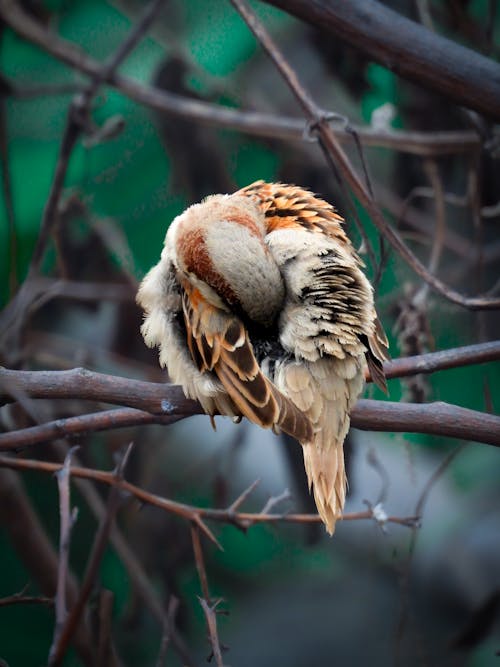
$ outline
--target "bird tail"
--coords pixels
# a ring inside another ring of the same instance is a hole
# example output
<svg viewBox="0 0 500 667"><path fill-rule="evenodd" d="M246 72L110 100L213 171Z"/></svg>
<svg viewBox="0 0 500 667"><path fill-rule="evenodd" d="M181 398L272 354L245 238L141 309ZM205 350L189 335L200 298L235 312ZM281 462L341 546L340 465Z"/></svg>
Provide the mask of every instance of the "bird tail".
<svg viewBox="0 0 500 667"><path fill-rule="evenodd" d="M338 440L325 447L315 442L303 444L304 463L310 491L312 490L318 512L329 534L333 535L336 522L341 516L345 502L347 486L347 481L344 463L343 440Z"/></svg>
<svg viewBox="0 0 500 667"><path fill-rule="evenodd" d="M344 507L347 487L343 446L350 424L349 414L363 388L363 371L364 363L362 359L352 357L342 360L329 357L313 362L289 362L281 368L276 379L278 387L308 416L313 426L313 436L310 440L302 442L305 469L310 490L312 489L318 512L329 534L333 535L336 522L341 515Z"/></svg>

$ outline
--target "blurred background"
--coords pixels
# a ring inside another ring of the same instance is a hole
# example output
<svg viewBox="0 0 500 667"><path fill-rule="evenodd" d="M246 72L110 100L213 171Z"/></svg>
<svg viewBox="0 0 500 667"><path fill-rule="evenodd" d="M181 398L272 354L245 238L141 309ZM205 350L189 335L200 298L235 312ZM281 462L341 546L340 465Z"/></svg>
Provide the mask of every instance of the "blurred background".
<svg viewBox="0 0 500 667"><path fill-rule="evenodd" d="M458 665L480 667L500 664L500 454L493 447L419 435L361 433L353 430L347 443L351 486L346 511L359 511L381 499L388 515L412 516L425 486L449 454L459 449L425 497L421 530L360 520L340 523L332 540L316 525L254 525L246 534L231 525L210 524L224 552L203 540L210 592L228 615L218 615L219 635L227 665ZM155 381L167 380L139 334L141 314L133 301L138 280L158 260L168 223L187 206L211 193L229 192L259 179L297 183L318 193L337 207L376 287L378 312L388 334L393 358L499 338L499 313L466 311L423 288L410 269L379 242L378 233L360 206L350 203L315 142L298 139L265 138L177 115L160 114L103 85L93 103L94 131L80 140L71 155L54 241L42 264L46 280L22 332L1 342L0 365L22 369L62 369L80 366L106 373ZM430 158L388 147L366 146L361 156L354 138L344 146L361 175L366 166L378 202L418 256L427 264L440 224L444 240L437 262L437 275L460 291L475 295L496 284L500 259L499 213L500 173L494 126L394 74L349 45L264 3L251 3L318 104L348 118L350 124L384 131L477 132L478 141L472 148ZM169 427L149 426L78 438L78 457L89 467L111 469L115 452L134 441L126 478L162 496L197 505L225 508L257 478L260 482L243 507L259 512L269 498L290 491L278 511L312 511L298 446L251 426L217 418L217 433L201 415ZM0 143L2 178L0 217L0 300L5 307L26 275L54 174L69 105L86 78L3 25L0 35ZM188 99L303 119L295 99L230 3L220 0L169 0L148 34L120 67L120 74ZM210 654L188 523L125 497L118 519L121 534L147 575L158 602L166 609L173 595L179 600L176 624L194 664L203 664ZM102 62L120 46L146 3L125 0L28 0L19 4L31 18ZM28 505L56 549L59 527L57 486L53 476L32 472L0 477L2 511L0 598L27 589L35 596L41 587L13 536L17 498ZM100 571L99 586L114 593L112 638L121 664L131 666L157 665L163 629L139 592L116 546L108 546ZM414 1L385 3L418 22L430 16L433 30L497 60L500 54L500 11L488 0ZM483 411L499 412L499 362L389 382L390 401L441 401ZM54 614L50 605L0 606L0 659L10 667L45 664L53 633ZM80 509L71 539L71 569L81 578L97 526L89 501L89 483L72 484L72 504ZM91 410L80 401L40 401L44 421ZM31 418L18 406L0 408L1 430L30 426ZM26 456L61 461L67 444L59 442L27 451ZM169 644L163 665L186 664L176 647ZM64 665L82 665L78 653L70 653ZM365 395L384 401L383 394L369 385ZM355 221L357 215L367 237L363 242ZM107 490L95 486L94 494L105 499ZM63 278L67 284L54 288L54 279Z"/></svg>

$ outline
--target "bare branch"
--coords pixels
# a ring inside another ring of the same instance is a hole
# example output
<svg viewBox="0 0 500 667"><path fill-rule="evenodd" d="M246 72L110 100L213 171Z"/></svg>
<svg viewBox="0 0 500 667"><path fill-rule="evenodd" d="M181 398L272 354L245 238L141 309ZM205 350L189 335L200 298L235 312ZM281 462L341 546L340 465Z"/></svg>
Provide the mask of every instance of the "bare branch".
<svg viewBox="0 0 500 667"><path fill-rule="evenodd" d="M57 420L36 426L0 434L0 451L19 450L25 447L50 441L60 437L83 436L90 433L148 424L171 424L183 418L182 416L159 417L147 412L130 408L119 408L111 410L88 414Z"/></svg>
<svg viewBox="0 0 500 667"><path fill-rule="evenodd" d="M384 363L384 372L387 379L404 377L417 374L427 374L442 370L500 360L500 340L455 348L414 356L395 359Z"/></svg>
<svg viewBox="0 0 500 667"><path fill-rule="evenodd" d="M211 607L204 598L199 598L201 606L203 610L206 619L209 636L209 640L212 648L212 654L215 659L217 667L224 667L221 648L218 637L217 626L216 607L219 601L218 601Z"/></svg>
<svg viewBox="0 0 500 667"><path fill-rule="evenodd" d="M0 598L0 607L9 606L15 604L42 604L50 606L54 605L54 599L49 597L43 596L34 596L26 595L25 592L29 585L27 585L19 592L12 595Z"/></svg>
<svg viewBox="0 0 500 667"><path fill-rule="evenodd" d="M193 665L194 661L175 626L173 617L169 617L170 606L165 613L156 590L150 581L141 562L135 554L115 522L111 529L110 536L110 541L118 556L126 569L135 591L163 629L168 625L168 637L185 666ZM76 486L101 525L107 512L106 505L92 483L88 480L75 478L74 482ZM63 461L65 455L64 447L61 442L52 442L52 448ZM73 455L74 465L81 466L77 456ZM107 667L105 662L102 667Z"/></svg>
<svg viewBox="0 0 500 667"><path fill-rule="evenodd" d="M321 523L321 518L316 514L271 514L240 512L235 512L225 509L216 509L197 507L177 502L149 492L125 480L118 480L112 472L107 472L86 468L71 466L71 476L92 480L112 486L117 486L123 491L135 497L143 503L157 507L168 513L197 524L199 527L199 519L202 519L231 524L242 525L250 525L256 523L275 523L279 522L294 523ZM51 474L61 469L61 464L29 459L16 459L11 457L0 455L0 467L16 470L32 470ZM344 513L340 519L346 521L370 520L374 517L371 511ZM386 522L406 526L414 526L415 517L403 517L389 516Z"/></svg>
<svg viewBox="0 0 500 667"><path fill-rule="evenodd" d="M445 436L490 444L500 447L500 417L441 402L435 402L426 404L414 403L401 403L385 401L371 401L360 399L351 414L351 422L354 427L363 430L424 433L431 435Z"/></svg>
<svg viewBox="0 0 500 667"><path fill-rule="evenodd" d="M180 386L158 383L150 383L76 369L68 371L17 371L0 368L0 403L12 402L12 391L20 391L33 398L76 398L125 405L131 407L63 419L8 433L0 433L0 451L17 449L66 435L74 435L141 424L170 423L195 414L203 414L199 403L185 398ZM366 430L379 430L426 433L467 439L496 445L500 444L499 417L440 402L428 404L394 403L383 401L359 400L350 417L352 426ZM387 378L401 377L492 360L500 358L500 340L488 343L391 361L384 365Z"/></svg>
<svg viewBox="0 0 500 667"><path fill-rule="evenodd" d="M156 664L156 667L163 667L168 646L172 638L173 630L175 626L175 618L179 605L179 599L172 595L169 600L167 613L164 625L160 648Z"/></svg>
<svg viewBox="0 0 500 667"><path fill-rule="evenodd" d="M191 524L191 535L194 557L200 583L202 594L208 605L211 605L211 599L208 586L208 580L203 555L198 526L195 524Z"/></svg>
<svg viewBox="0 0 500 667"><path fill-rule="evenodd" d="M372 0L352 0L345 2L326 0L263 0L303 20L345 40L397 74L452 100L457 103L496 119L500 120L500 80L498 64L476 52L431 31L399 14L380 2Z"/></svg>

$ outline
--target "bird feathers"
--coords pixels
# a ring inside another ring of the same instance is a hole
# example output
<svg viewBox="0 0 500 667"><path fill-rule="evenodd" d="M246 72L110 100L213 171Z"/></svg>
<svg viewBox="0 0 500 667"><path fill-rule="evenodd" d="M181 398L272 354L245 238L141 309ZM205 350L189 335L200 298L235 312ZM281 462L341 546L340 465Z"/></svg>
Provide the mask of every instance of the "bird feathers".
<svg viewBox="0 0 500 667"><path fill-rule="evenodd" d="M387 357L387 340L374 309L372 289L361 269L362 263L342 228L342 219L331 205L298 186L258 181L232 195L216 195L192 206L174 220L167 233L162 258L144 279L136 299L146 312L142 331L147 345L160 347L160 362L167 366L172 381L181 383L187 396L198 399L207 413L243 416L263 427L290 434L302 443L306 475L321 517L330 535L343 509L347 485L342 446L349 427L349 414L363 386L364 370L367 363L373 379L382 389L386 387L382 364Z"/></svg>

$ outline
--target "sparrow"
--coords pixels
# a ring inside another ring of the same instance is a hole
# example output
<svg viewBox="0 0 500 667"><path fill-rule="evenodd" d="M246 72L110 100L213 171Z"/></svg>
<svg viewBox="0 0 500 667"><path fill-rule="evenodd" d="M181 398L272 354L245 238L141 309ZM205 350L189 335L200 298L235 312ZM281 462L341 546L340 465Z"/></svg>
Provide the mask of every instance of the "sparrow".
<svg viewBox="0 0 500 667"><path fill-rule="evenodd" d="M136 298L145 315L141 331L147 346L158 347L160 364L167 368L172 382L182 385L186 397L198 400L206 414L244 417L262 427L288 433L302 444L305 469L320 517L331 536L344 507L347 484L342 446L350 424L350 413L364 385L365 370L368 365L373 380L386 391L383 362L387 357L388 342L376 313L372 287L362 270L363 264L342 228L343 220L333 206L300 186L258 181L232 194L217 194L189 207L169 225L160 260L144 277Z"/></svg>

